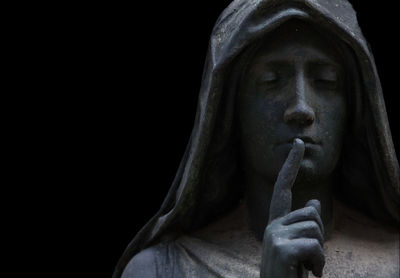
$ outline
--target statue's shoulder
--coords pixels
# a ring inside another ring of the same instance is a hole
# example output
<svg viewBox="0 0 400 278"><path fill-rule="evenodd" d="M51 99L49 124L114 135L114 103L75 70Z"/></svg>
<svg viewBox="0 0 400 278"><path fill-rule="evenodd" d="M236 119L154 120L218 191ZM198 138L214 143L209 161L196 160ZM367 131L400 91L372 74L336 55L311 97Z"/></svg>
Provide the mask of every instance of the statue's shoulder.
<svg viewBox="0 0 400 278"><path fill-rule="evenodd" d="M154 246L143 250L134 256L130 261L125 268L121 278L157 278L157 257L159 254L159 246Z"/></svg>

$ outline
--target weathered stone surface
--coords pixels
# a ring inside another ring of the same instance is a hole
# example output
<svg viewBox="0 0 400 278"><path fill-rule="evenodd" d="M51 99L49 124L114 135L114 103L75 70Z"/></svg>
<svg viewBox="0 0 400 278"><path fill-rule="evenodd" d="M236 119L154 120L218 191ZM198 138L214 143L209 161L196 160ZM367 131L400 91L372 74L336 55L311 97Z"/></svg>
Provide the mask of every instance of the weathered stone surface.
<svg viewBox="0 0 400 278"><path fill-rule="evenodd" d="M160 210L136 236L123 255L114 274L113 278L158 277L166 278L195 277L280 277L291 278L320 276L327 277L399 277L399 238L400 172L388 124L381 86L372 54L358 26L355 12L346 0L235 0L220 16L211 35L209 50L205 66L196 119L191 137L174 182Z"/></svg>

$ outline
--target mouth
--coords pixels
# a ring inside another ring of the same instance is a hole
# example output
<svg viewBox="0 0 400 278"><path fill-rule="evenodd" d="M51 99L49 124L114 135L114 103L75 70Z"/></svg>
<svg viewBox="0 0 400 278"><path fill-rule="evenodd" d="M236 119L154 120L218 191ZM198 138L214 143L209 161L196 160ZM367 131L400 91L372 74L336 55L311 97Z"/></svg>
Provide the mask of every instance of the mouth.
<svg viewBox="0 0 400 278"><path fill-rule="evenodd" d="M321 143L319 141L314 139L314 138L307 136L297 136L295 137L294 137L287 141L286 143L293 143L293 141L297 138L301 139L305 144L312 144L317 145Z"/></svg>
<svg viewBox="0 0 400 278"><path fill-rule="evenodd" d="M317 144L316 139L315 141L312 137L304 136L298 136L300 137L296 137L302 140L303 142L307 144L307 143L312 144ZM292 141L292 143L294 139L293 137Z"/></svg>
<svg viewBox="0 0 400 278"><path fill-rule="evenodd" d="M294 140L297 138L302 140L304 142L305 148L304 159L313 157L316 155L320 154L322 150L322 145L321 141L315 138L308 136L294 136L287 140L282 141L274 146L274 149L277 148L277 151L283 151L283 150L287 151L292 148Z"/></svg>

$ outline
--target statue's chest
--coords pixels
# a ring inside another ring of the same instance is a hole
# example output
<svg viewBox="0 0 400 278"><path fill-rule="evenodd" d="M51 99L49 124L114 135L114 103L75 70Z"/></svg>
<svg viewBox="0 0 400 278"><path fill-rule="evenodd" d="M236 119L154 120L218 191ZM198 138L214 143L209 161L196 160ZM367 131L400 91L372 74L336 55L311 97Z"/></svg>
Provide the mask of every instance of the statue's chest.
<svg viewBox="0 0 400 278"><path fill-rule="evenodd" d="M374 234L369 231L362 233L357 233L358 237L351 236L352 233L347 233L335 232L330 240L326 242L324 246L326 261L323 277L332 278L348 278L375 277L396 278L400 277L399 266L399 243L398 236L381 232ZM315 277L311 275L309 277Z"/></svg>

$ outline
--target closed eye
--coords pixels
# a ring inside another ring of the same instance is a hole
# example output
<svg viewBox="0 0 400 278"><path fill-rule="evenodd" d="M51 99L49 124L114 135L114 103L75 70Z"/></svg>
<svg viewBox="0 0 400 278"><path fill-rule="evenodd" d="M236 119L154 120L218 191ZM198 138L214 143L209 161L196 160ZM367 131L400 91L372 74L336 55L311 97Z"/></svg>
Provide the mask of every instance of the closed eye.
<svg viewBox="0 0 400 278"><path fill-rule="evenodd" d="M318 88L327 89L336 89L338 85L338 80L324 79L315 79L314 82L314 86Z"/></svg>
<svg viewBox="0 0 400 278"><path fill-rule="evenodd" d="M267 88L273 87L279 84L280 79L278 74L276 72L272 71L269 71L262 74L259 79L259 82L262 86L263 85L267 86Z"/></svg>
<svg viewBox="0 0 400 278"><path fill-rule="evenodd" d="M333 67L327 66L323 66L325 67L320 67L313 75L313 81L315 86L319 88L336 89L339 82L339 74Z"/></svg>

